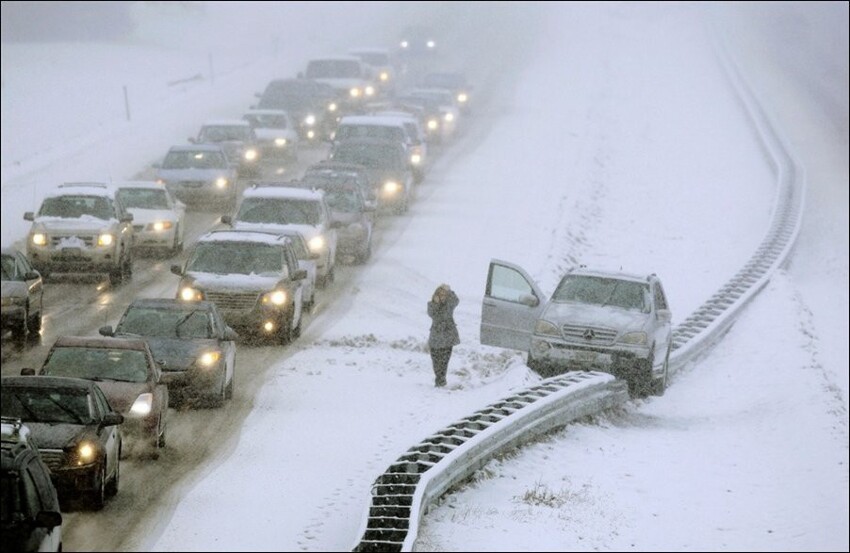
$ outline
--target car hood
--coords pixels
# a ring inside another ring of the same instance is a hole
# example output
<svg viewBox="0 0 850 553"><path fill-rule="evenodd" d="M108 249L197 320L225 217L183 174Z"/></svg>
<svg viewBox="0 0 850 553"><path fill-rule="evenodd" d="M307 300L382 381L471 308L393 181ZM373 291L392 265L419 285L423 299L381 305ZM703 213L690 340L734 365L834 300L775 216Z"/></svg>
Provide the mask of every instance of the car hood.
<svg viewBox="0 0 850 553"><path fill-rule="evenodd" d="M150 391L147 382L140 382L97 381L98 386L107 398L109 403L113 410L125 415L129 411L133 404L140 394Z"/></svg>
<svg viewBox="0 0 850 553"><path fill-rule="evenodd" d="M39 448L43 450L50 449L62 449L66 447L72 447L81 441L86 438L96 439L96 426L94 423L87 425L82 424L58 423L24 422L29 428Z"/></svg>
<svg viewBox="0 0 850 553"><path fill-rule="evenodd" d="M308 242L314 237L321 234L321 229L317 226L313 225L291 224L286 224L282 225L265 223L248 223L240 221L235 221L233 227L240 230L250 230L264 232L272 232L276 230L280 231L291 230L295 230L302 234Z"/></svg>
<svg viewBox="0 0 850 553"><path fill-rule="evenodd" d="M163 371L180 371L187 370L196 360L202 354L206 352L219 349L218 341L214 339L197 339L187 340L175 338L145 337L152 351L155 360L164 362Z"/></svg>
<svg viewBox="0 0 850 553"><path fill-rule="evenodd" d="M157 221L175 221L176 217L173 211L169 210L161 210L137 208L128 209L128 211L133 214L133 225L145 225Z"/></svg>
<svg viewBox="0 0 850 553"><path fill-rule="evenodd" d="M106 220L90 216L84 216L80 218L44 217L37 217L34 222L34 227L47 229L51 232L56 233L74 233L83 232L96 233L109 227L116 224L118 220L112 219Z"/></svg>
<svg viewBox="0 0 850 553"><path fill-rule="evenodd" d="M26 282L20 281L2 281L2 298L13 297L26 297L28 289Z"/></svg>
<svg viewBox="0 0 850 553"><path fill-rule="evenodd" d="M217 292L257 292L273 290L280 281L280 275L267 276L252 274L219 274L190 271L186 274L192 281L194 286L204 290L213 290Z"/></svg>
<svg viewBox="0 0 850 553"><path fill-rule="evenodd" d="M622 331L639 330L644 327L649 315L645 313L608 306L591 305L572 302L552 302L546 308L541 317L560 326L565 323L580 326L590 326L610 328Z"/></svg>
<svg viewBox="0 0 850 553"><path fill-rule="evenodd" d="M186 169L160 169L158 173L158 178L168 181L209 181L221 177L231 178L229 169L223 168L188 168Z"/></svg>
<svg viewBox="0 0 850 553"><path fill-rule="evenodd" d="M260 141L273 141L277 138L284 138L291 142L297 138L297 133L291 129L272 129L256 128L255 133Z"/></svg>

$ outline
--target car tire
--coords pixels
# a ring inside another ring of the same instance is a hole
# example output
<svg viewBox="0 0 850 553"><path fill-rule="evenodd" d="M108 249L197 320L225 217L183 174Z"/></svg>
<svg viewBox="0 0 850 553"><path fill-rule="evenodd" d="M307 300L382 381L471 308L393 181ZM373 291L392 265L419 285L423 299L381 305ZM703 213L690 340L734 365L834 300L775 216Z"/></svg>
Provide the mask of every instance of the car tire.
<svg viewBox="0 0 850 553"><path fill-rule="evenodd" d="M28 321L30 316L29 313L29 306L26 306L24 315L19 324L12 327L11 332L13 341L20 346L24 346L29 340L29 328Z"/></svg>
<svg viewBox="0 0 850 553"><path fill-rule="evenodd" d="M296 339L301 336L303 319L303 304L302 309L296 326L292 329L291 334L291 339Z"/></svg>
<svg viewBox="0 0 850 553"><path fill-rule="evenodd" d="M171 256L174 256L182 252L183 248L183 243L180 239L180 231L179 224L175 227L174 238L174 242L170 251Z"/></svg>
<svg viewBox="0 0 850 553"><path fill-rule="evenodd" d="M101 463L99 469L99 473L96 484L96 489L90 492L89 503L92 510L98 511L104 508L106 497L106 460L104 459Z"/></svg>
<svg viewBox="0 0 850 553"><path fill-rule="evenodd" d="M115 472L112 478L106 485L105 490L105 494L109 497L113 497L117 494L119 489L120 473L120 458L116 465Z"/></svg>
<svg viewBox="0 0 850 553"><path fill-rule="evenodd" d="M668 347L662 371L662 375L660 378L653 380L651 393L655 396L663 396L668 385L669 371L669 356L670 352Z"/></svg>
<svg viewBox="0 0 850 553"><path fill-rule="evenodd" d="M652 368L654 360L654 353L652 353L647 360L638 361L633 370L627 379L629 394L631 398L644 398L651 394L652 386Z"/></svg>
<svg viewBox="0 0 850 553"><path fill-rule="evenodd" d="M288 345L292 340L292 318L294 315L291 310L288 315L282 315L276 335L277 340L276 340L279 345Z"/></svg>
<svg viewBox="0 0 850 553"><path fill-rule="evenodd" d="M547 378L547 371L545 365L533 357L530 350L527 355L527 361L526 363L530 370L531 370L543 378Z"/></svg>
<svg viewBox="0 0 850 553"><path fill-rule="evenodd" d="M356 263L360 265L364 264L371 258L372 250L372 244L370 239L364 251L356 257Z"/></svg>
<svg viewBox="0 0 850 553"><path fill-rule="evenodd" d="M220 388L217 392L209 396L208 403L210 407L215 408L220 408L224 405L226 397L226 387L225 382L226 374L222 375L222 380Z"/></svg>

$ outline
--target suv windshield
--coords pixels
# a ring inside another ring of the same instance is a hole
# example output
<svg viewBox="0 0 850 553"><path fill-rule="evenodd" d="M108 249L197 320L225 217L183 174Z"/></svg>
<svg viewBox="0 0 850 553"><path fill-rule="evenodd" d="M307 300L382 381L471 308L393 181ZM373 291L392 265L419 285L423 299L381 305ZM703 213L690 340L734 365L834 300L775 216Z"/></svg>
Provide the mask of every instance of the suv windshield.
<svg viewBox="0 0 850 553"><path fill-rule="evenodd" d="M250 197L243 200L235 220L239 222L250 223L291 224L319 225L322 221L320 204L316 201L302 200L287 198L272 198Z"/></svg>
<svg viewBox="0 0 850 553"><path fill-rule="evenodd" d="M401 169L404 165L397 150L389 146L366 144L353 144L341 143L339 147L333 152L333 160L341 162L360 164L371 168L384 169Z"/></svg>
<svg viewBox="0 0 850 553"><path fill-rule="evenodd" d="M67 195L45 198L38 215L43 216L67 218L80 218L89 216L104 220L114 219L114 211L112 203L109 198L102 196Z"/></svg>
<svg viewBox="0 0 850 553"><path fill-rule="evenodd" d="M250 140L250 127L234 125L221 125L219 126L204 126L199 133L198 137L200 142L213 143L227 141L246 141Z"/></svg>
<svg viewBox="0 0 850 553"><path fill-rule="evenodd" d="M162 165L162 169L227 169L227 163L224 155L220 152L196 151L173 151L168 153Z"/></svg>
<svg viewBox="0 0 850 553"><path fill-rule="evenodd" d="M308 63L305 75L307 79L330 78L361 78L360 64L354 60L315 60Z"/></svg>
<svg viewBox="0 0 850 553"><path fill-rule="evenodd" d="M169 208L166 190L162 189L138 188L120 188L117 193L118 197L126 208L168 210Z"/></svg>
<svg viewBox="0 0 850 553"><path fill-rule="evenodd" d="M234 274L279 275L283 269L283 256L280 247L275 245L262 243L221 241L219 242L202 242L198 244L187 265L187 271L223 274Z"/></svg>
<svg viewBox="0 0 850 553"><path fill-rule="evenodd" d="M148 378L148 364L145 352L137 350L102 348L76 347L60 347L53 350L42 369L42 374L50 376L62 376L95 380L110 380L128 382L145 382Z"/></svg>
<svg viewBox="0 0 850 553"><path fill-rule="evenodd" d="M182 309L130 307L115 330L117 334L131 334L150 337L176 338L187 339L207 339L212 337L209 316L206 311L200 310L187 311Z"/></svg>
<svg viewBox="0 0 850 553"><path fill-rule="evenodd" d="M649 295L650 291L648 283L593 276L575 275L567 275L562 280L552 297L552 301L559 302L575 302L603 306L612 306L630 310L637 310L648 314L650 310Z"/></svg>
<svg viewBox="0 0 850 553"><path fill-rule="evenodd" d="M258 128L286 129L288 125L286 116L273 114L246 114L242 117L253 127Z"/></svg>
<svg viewBox="0 0 850 553"><path fill-rule="evenodd" d="M326 201L331 210L339 212L352 213L363 212L363 206L357 191L352 189L335 187L324 188L325 192Z"/></svg>
<svg viewBox="0 0 850 553"><path fill-rule="evenodd" d="M89 424L94 420L91 399L86 390L72 389L32 387L31 388L4 386L0 392L2 407L2 416L18 418L25 422Z"/></svg>
<svg viewBox="0 0 850 553"><path fill-rule="evenodd" d="M404 142L406 138L405 131L398 127L385 126L381 125L359 125L343 124L337 129L335 139L340 140L365 138L372 139L390 140Z"/></svg>

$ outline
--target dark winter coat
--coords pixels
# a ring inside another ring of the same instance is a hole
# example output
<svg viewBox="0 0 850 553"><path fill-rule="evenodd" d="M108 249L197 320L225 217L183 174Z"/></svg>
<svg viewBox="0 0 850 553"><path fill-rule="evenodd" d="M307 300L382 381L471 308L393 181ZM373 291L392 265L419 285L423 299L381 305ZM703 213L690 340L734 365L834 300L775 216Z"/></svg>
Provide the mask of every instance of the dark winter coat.
<svg viewBox="0 0 850 553"><path fill-rule="evenodd" d="M460 343L458 331L453 318L453 312L460 301L454 291L450 291L446 299L440 302L429 301L427 305L427 311L432 320L429 337L429 348L436 349L450 348Z"/></svg>

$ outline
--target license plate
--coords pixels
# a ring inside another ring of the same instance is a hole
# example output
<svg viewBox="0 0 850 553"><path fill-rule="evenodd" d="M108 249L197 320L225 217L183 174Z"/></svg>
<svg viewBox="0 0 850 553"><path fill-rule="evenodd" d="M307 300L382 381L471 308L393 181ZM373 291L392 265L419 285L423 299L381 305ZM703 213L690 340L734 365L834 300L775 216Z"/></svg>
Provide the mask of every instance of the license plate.
<svg viewBox="0 0 850 553"><path fill-rule="evenodd" d="M73 247L69 248L67 247L62 249L63 255L65 255L71 257L80 257L81 255L81 249L79 248Z"/></svg>
<svg viewBox="0 0 850 553"><path fill-rule="evenodd" d="M576 351L574 354L574 358L576 362L591 364L596 361L598 356L597 352L591 351Z"/></svg>

